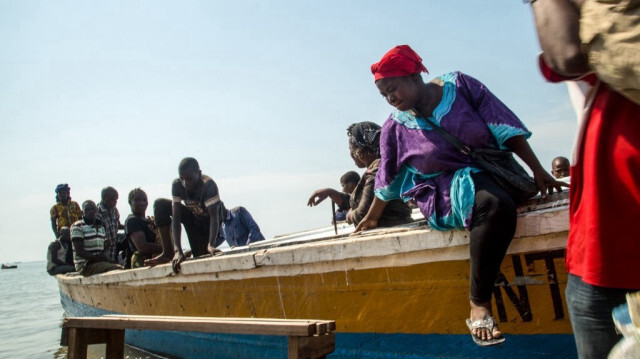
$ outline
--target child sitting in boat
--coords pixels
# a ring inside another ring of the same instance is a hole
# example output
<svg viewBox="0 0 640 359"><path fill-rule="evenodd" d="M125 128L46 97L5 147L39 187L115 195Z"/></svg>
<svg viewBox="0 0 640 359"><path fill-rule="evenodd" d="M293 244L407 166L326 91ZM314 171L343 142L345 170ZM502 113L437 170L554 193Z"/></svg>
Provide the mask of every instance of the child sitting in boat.
<svg viewBox="0 0 640 359"><path fill-rule="evenodd" d="M75 270L73 259L73 251L70 236L70 227L62 227L60 230L60 236L48 246L47 255L47 271L49 275L63 274L76 271Z"/></svg>
<svg viewBox="0 0 640 359"><path fill-rule="evenodd" d="M505 341L491 313L491 299L495 281L502 261L516 229L516 206L509 194L486 173L481 171L469 156L456 149L437 131L433 130L432 123L464 142L477 148L499 148L512 150L532 169L535 182L543 195L566 184L555 181L542 167L526 140L531 134L519 119L479 81L461 72L452 72L425 83L420 73L427 71L418 55L407 45L393 47L379 62L371 66L376 86L382 95L395 109L383 125L381 137L381 159L375 181L375 197L369 211L359 224L357 231L376 227L386 206L401 198L407 201L413 198L431 227L438 230L467 229L470 233L471 282L470 287L470 318L466 320L473 339L479 345L491 345Z"/></svg>
<svg viewBox="0 0 640 359"><path fill-rule="evenodd" d="M568 177L570 174L570 161L565 157L560 156L553 159L551 165L552 169L551 170L551 174L557 179Z"/></svg>
<svg viewBox="0 0 640 359"><path fill-rule="evenodd" d="M314 191L308 201L308 206L316 206L329 196L342 210L347 210L346 221L357 225L366 214L373 200L374 181L380 160L380 125L370 122L353 123L347 130L349 141L349 148L352 159L358 167L367 169L350 195L330 188L321 189ZM405 203L398 199L390 202L381 215L379 225L385 227L393 226L411 222L411 210Z"/></svg>
<svg viewBox="0 0 640 359"><path fill-rule="evenodd" d="M341 188L343 193L350 195L355 189L361 177L357 172L353 171L349 171L343 175L340 179ZM335 214L335 221L342 221L346 220L346 216L348 212L348 208L347 210L342 209L338 209Z"/></svg>

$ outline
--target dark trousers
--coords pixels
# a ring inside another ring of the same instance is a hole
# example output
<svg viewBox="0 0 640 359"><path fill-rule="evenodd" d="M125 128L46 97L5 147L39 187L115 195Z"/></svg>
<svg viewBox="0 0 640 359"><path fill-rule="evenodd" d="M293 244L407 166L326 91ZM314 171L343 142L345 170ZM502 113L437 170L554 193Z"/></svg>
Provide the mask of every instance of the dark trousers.
<svg viewBox="0 0 640 359"><path fill-rule="evenodd" d="M203 220L196 216L185 206L181 203L178 203L181 223L185 229L193 256L195 257L208 254L208 246L210 230L210 219ZM172 208L173 204L171 200L161 198L154 201L154 212L155 222L158 227L162 227L171 225L172 217ZM223 218L221 211L216 211L216 215L213 219L217 225L215 229L216 233L214 247L220 246L224 239L219 236L220 229Z"/></svg>
<svg viewBox="0 0 640 359"><path fill-rule="evenodd" d="M513 200L506 191L493 180L489 174L483 173L474 173L472 177L475 187L475 200L472 215L470 237L470 283L470 299L476 304L490 301L496 279L500 266L515 232L516 224L516 206Z"/></svg>
<svg viewBox="0 0 640 359"><path fill-rule="evenodd" d="M612 311L614 307L626 303L626 293L639 290L610 288L595 286L584 282L580 277L569 274L565 295L578 353L580 359L606 358L613 347L622 337L617 332L612 317Z"/></svg>

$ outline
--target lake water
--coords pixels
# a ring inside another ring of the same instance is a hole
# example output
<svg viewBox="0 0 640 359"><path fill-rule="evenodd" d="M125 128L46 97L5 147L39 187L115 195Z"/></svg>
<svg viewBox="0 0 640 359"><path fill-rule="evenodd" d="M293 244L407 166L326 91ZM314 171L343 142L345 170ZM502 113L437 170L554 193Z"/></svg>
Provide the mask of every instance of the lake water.
<svg viewBox="0 0 640 359"><path fill-rule="evenodd" d="M59 345L61 333L61 324L64 316L64 312L61 305L57 282L55 278L48 275L45 269L46 265L44 261L40 262L19 263L17 269L8 269L0 270L0 358L26 358L59 359L66 358L66 348ZM149 359L162 358L126 346L125 351L125 358L140 358ZM96 359L104 357L104 345L91 345L89 349L89 358Z"/></svg>

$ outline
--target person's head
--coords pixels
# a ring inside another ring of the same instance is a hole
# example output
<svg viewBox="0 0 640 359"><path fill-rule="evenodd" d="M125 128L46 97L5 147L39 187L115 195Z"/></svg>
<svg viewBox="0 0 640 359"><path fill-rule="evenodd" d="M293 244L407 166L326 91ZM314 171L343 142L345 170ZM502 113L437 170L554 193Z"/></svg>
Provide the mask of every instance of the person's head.
<svg viewBox="0 0 640 359"><path fill-rule="evenodd" d="M128 198L128 202L130 205L132 213L136 216L144 216L148 205L148 199L146 194L143 190L139 188L135 188L129 192Z"/></svg>
<svg viewBox="0 0 640 359"><path fill-rule="evenodd" d="M375 160L380 158L380 146L379 146L381 127L375 123L366 121L366 122L354 123L348 127L347 131L349 139L349 147L351 156L355 163L360 168L366 168Z"/></svg>
<svg viewBox="0 0 640 359"><path fill-rule="evenodd" d="M56 202L60 202L64 204L68 202L71 199L70 194L70 189L69 185L65 183L66 184L61 184L57 185L55 189L56 197L55 196Z"/></svg>
<svg viewBox="0 0 640 359"><path fill-rule="evenodd" d="M341 183L342 190L344 193L351 194L356 187L357 185L360 180L360 175L356 172L354 171L350 171L346 173L340 178L340 185Z"/></svg>
<svg viewBox="0 0 640 359"><path fill-rule="evenodd" d="M382 57L380 61L371 66L371 71L374 75L375 83L382 96L386 99L388 103L401 111L407 111L419 106L421 101L424 101L423 91L425 90L425 84L420 74L423 72L428 72L426 68L422 63L422 59L407 45L401 45L395 47L389 51Z"/></svg>
<svg viewBox="0 0 640 359"><path fill-rule="evenodd" d="M96 205L92 200L87 200L83 202L82 207L83 212L85 221L89 223L93 223L95 221L96 217L97 206Z"/></svg>
<svg viewBox="0 0 640 359"><path fill-rule="evenodd" d="M201 184L202 174L198 163L195 158L187 157L182 160L179 165L179 177L182 183L189 192L193 192L198 189Z"/></svg>
<svg viewBox="0 0 640 359"><path fill-rule="evenodd" d="M70 228L65 226L66 227L61 227L59 231L60 237L59 237L61 241L65 241L66 242L70 241Z"/></svg>
<svg viewBox="0 0 640 359"><path fill-rule="evenodd" d="M553 159L551 173L556 178L561 178L566 177L570 175L570 161L566 158L561 156Z"/></svg>
<svg viewBox="0 0 640 359"><path fill-rule="evenodd" d="M101 192L101 202L103 206L109 210L113 209L116 206L118 198L119 198L118 193L116 189L110 186L103 188Z"/></svg>

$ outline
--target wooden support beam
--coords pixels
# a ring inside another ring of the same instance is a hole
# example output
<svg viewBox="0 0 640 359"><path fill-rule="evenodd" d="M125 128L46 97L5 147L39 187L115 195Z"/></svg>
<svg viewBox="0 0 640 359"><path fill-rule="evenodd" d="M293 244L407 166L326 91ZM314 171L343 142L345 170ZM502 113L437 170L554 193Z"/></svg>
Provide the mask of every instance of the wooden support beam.
<svg viewBox="0 0 640 359"><path fill-rule="evenodd" d="M288 339L288 359L315 359L324 358L335 350L335 333L327 333L327 334L304 337L290 336Z"/></svg>
<svg viewBox="0 0 640 359"><path fill-rule="evenodd" d="M85 329L77 328L69 328L68 337L68 359L87 359L87 347L88 345L86 331Z"/></svg>
<svg viewBox="0 0 640 359"><path fill-rule="evenodd" d="M124 329L120 330L107 330L106 352L105 359L124 359L125 331Z"/></svg>

